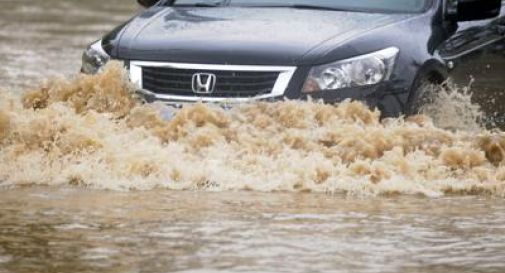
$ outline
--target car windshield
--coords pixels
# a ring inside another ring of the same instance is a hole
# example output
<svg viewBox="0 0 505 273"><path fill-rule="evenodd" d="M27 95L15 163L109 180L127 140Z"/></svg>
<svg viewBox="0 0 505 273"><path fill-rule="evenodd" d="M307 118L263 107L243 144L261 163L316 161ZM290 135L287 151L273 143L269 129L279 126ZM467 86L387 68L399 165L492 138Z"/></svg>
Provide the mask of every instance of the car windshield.
<svg viewBox="0 0 505 273"><path fill-rule="evenodd" d="M345 10L369 12L420 12L424 10L429 0L344 0L267 0L176 0L172 2L174 6L193 6L221 6L225 5L234 6L263 7L267 7L271 6L276 7L285 7L316 9Z"/></svg>

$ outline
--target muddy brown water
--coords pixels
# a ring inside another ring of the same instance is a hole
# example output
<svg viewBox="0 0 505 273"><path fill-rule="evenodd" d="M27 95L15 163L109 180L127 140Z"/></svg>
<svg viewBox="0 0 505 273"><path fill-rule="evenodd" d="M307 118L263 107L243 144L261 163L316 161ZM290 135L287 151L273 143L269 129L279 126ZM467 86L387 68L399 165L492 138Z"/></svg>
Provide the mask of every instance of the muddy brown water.
<svg viewBox="0 0 505 273"><path fill-rule="evenodd" d="M0 175L14 182L0 189L0 272L323 272L505 272L505 201L502 194L493 194L500 190L500 184L494 184L495 191L484 191L483 182L459 185L457 181L417 184L410 181L396 181L386 196L352 195L341 193L324 193L326 187L307 183L306 187L312 187L312 193L303 191L285 192L290 187L296 188L299 183L282 182L281 178L294 179L290 171L312 167L307 159L306 165L291 166L289 162L259 156L249 160L260 160L257 171L248 164L243 177L250 184L243 186L235 165L221 167L230 171L230 178L222 173L214 174L204 168L226 160L226 155L236 156L234 149L225 145L224 153L215 153L215 157L196 154L193 160L204 162L192 167L222 182L201 187L199 183L184 185L167 186L157 181L113 181L116 176L122 179L123 173L116 169L110 174L82 158L77 163L71 160L64 161L73 168L61 165L61 172L85 174L95 182L65 182L57 173L62 156L49 163L37 157L37 153L30 153L31 158L9 157L1 152L0 169L11 171ZM133 1L119 0L106 1L0 0L0 89L16 92L36 87L38 82L54 74L73 75L79 68L81 52L85 45L134 13L138 9ZM146 156L156 153L157 144L142 136L143 132L128 132L120 126L101 133L117 132L118 138L105 138L97 132L97 140L129 144L132 154L116 155L123 146L106 152L121 158L141 156L145 159L172 162L173 151L181 150L181 162L190 162L192 155L175 146L166 148L167 159ZM466 194L425 194L445 187L450 183L469 188ZM58 122L76 122L85 126L102 122L105 126L112 125L102 116L91 114L85 118ZM67 116L64 108L56 105L40 113L41 117ZM128 138L142 140L147 151L137 151ZM20 113L15 122L37 119L32 113ZM446 172L449 177L464 177L466 168ZM283 166L288 173L277 172L267 165ZM485 165L479 173L498 171L493 167ZM188 171L181 167L179 176L191 178ZM298 159L299 153L280 153ZM266 178L258 183L253 177ZM41 169L42 163L47 164L47 170Z"/></svg>

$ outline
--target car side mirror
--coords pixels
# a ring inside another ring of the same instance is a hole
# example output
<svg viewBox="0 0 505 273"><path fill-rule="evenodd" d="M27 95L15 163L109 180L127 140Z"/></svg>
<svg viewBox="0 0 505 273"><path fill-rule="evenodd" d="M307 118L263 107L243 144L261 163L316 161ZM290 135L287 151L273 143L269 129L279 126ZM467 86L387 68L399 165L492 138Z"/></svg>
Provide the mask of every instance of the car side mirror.
<svg viewBox="0 0 505 273"><path fill-rule="evenodd" d="M496 17L500 14L502 4L502 0L447 0L447 15L452 19L458 21L466 21L481 20L488 19Z"/></svg>
<svg viewBox="0 0 505 273"><path fill-rule="evenodd" d="M158 0L137 0L138 4L139 4L144 7L147 8L151 7L156 4L156 3L160 1Z"/></svg>

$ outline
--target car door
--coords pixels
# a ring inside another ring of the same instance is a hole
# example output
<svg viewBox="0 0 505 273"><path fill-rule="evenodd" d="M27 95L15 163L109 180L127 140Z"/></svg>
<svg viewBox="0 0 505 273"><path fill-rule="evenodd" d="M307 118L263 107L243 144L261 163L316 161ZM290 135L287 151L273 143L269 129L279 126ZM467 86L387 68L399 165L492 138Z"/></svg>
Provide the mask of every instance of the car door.
<svg viewBox="0 0 505 273"><path fill-rule="evenodd" d="M496 124L505 129L505 1L502 1L501 15L495 18L484 20L464 22L459 22L457 29L453 35L440 47L440 54L447 64L450 69L450 76L453 81L461 86L470 86L473 94L472 100L481 106L485 114L484 121L489 125Z"/></svg>

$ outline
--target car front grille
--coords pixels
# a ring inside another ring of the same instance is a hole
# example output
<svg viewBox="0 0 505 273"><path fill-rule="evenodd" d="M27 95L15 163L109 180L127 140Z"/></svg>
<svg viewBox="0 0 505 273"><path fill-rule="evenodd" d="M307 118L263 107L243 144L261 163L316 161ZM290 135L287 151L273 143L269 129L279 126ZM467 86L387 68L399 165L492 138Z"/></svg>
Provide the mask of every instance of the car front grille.
<svg viewBox="0 0 505 273"><path fill-rule="evenodd" d="M280 73L279 71L243 71L211 70L186 69L167 67L154 67L144 66L142 69L142 87L147 90L156 94L180 96L227 98L248 98L260 96L271 93L275 85ZM193 92L192 85L193 75L198 73L210 73L216 75L216 83L215 90L211 93L202 94Z"/></svg>

